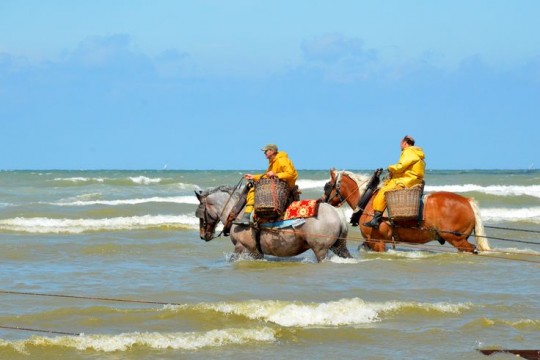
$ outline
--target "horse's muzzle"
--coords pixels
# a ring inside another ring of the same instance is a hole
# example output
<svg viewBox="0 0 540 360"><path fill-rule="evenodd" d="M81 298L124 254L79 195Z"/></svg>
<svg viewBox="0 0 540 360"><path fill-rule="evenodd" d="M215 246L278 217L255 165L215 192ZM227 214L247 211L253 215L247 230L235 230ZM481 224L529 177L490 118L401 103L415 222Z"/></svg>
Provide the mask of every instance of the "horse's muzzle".
<svg viewBox="0 0 540 360"><path fill-rule="evenodd" d="M206 242L208 242L212 240L213 238L214 237L210 234L205 234L203 237L201 234L200 239L201 239L205 241Z"/></svg>

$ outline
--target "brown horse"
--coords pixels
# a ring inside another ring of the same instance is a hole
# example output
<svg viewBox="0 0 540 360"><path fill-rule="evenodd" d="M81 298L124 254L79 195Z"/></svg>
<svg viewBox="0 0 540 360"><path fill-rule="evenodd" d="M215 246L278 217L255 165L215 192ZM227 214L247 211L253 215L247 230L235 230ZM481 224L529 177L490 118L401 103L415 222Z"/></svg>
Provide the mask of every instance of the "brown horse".
<svg viewBox="0 0 540 360"><path fill-rule="evenodd" d="M477 248L467 240L474 229L478 250L486 251L490 249L479 213L478 204L471 198L467 198L451 192L436 192L426 195L423 200L422 218L408 221L391 223L387 217L376 229L362 225L373 217L372 196L363 209L356 209L366 189L370 179L350 172L344 171L336 172L333 168L330 172L331 180L326 184L324 197L325 201L335 206L339 206L345 202L356 211L363 211L359 220L359 225L362 235L365 239L364 246L374 251L385 251L387 243L395 242L423 244L437 239L442 245L446 241L461 251L478 253ZM374 175L377 185L380 171Z"/></svg>

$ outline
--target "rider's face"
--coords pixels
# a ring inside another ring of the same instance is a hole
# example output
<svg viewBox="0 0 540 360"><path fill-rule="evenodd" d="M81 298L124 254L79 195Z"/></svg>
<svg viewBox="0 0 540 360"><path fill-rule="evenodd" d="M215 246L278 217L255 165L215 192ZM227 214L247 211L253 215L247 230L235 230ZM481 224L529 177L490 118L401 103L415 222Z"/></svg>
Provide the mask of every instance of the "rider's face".
<svg viewBox="0 0 540 360"><path fill-rule="evenodd" d="M400 145L401 149L402 150L408 146L408 143L404 140L402 140Z"/></svg>
<svg viewBox="0 0 540 360"><path fill-rule="evenodd" d="M266 150L265 153L265 157L270 160L275 153L275 151L271 150Z"/></svg>

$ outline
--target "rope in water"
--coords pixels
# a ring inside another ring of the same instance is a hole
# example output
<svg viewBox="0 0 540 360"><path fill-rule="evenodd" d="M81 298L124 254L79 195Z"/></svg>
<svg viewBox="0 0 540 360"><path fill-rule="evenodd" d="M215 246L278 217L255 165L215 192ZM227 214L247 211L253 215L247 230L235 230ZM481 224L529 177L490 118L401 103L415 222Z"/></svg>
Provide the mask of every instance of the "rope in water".
<svg viewBox="0 0 540 360"><path fill-rule="evenodd" d="M39 296L42 297L52 297L76 299L91 300L105 301L129 303L161 305L183 305L178 303L157 301L142 300L119 298L98 297L92 296L81 296L75 295L53 294L34 292L22 292L16 291L0 290L0 294L11 295ZM45 333L62 335L77 336L83 335L84 333L59 331L54 330L40 329L0 324L0 329L24 331Z"/></svg>
<svg viewBox="0 0 540 360"><path fill-rule="evenodd" d="M84 334L82 333L68 332L52 330L42 329L29 328L16 326L0 325L0 329L14 330L25 331L36 332L54 334L64 335L75 336L80 336Z"/></svg>
<svg viewBox="0 0 540 360"><path fill-rule="evenodd" d="M183 304L168 302L155 301L139 300L118 298L97 297L91 296L80 296L74 295L54 294L40 293L30 292L20 292L16 291L0 290L0 294L26 295L36 296L68 298L79 299L93 300L106 301L118 302L135 303L147 304L162 305L181 305Z"/></svg>
<svg viewBox="0 0 540 360"><path fill-rule="evenodd" d="M487 228L503 230L507 230L524 232L535 233L539 233L540 235L540 231L525 229L512 228L504 227L490 226L486 225L483 227Z"/></svg>

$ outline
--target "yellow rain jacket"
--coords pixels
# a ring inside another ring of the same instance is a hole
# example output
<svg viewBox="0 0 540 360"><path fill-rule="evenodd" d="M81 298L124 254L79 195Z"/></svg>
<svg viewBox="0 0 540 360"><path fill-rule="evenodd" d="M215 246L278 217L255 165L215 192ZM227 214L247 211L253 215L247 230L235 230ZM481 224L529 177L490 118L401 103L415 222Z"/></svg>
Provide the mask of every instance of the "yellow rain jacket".
<svg viewBox="0 0 540 360"><path fill-rule="evenodd" d="M281 180L285 181L290 188L294 187L296 181L298 177L298 174L294 166L289 158L287 152L279 151L274 158L274 159L269 162L268 168L266 172L270 172L271 171ZM254 175L254 180L257 181L266 176L266 173L264 174Z"/></svg>
<svg viewBox="0 0 540 360"><path fill-rule="evenodd" d="M407 146L402 152L398 163L389 166L388 170L392 175L391 181L395 181L396 185L404 187L411 187L421 183L424 177L425 169L425 155L422 148L414 146Z"/></svg>
<svg viewBox="0 0 540 360"><path fill-rule="evenodd" d="M385 192L395 188L408 188L421 183L423 181L425 172L425 155L421 147L409 146L402 151L399 161L395 164L389 166L388 169L391 175L391 179L387 180L383 187L377 193L373 201L373 210L383 212L386 207Z"/></svg>
<svg viewBox="0 0 540 360"><path fill-rule="evenodd" d="M289 158L287 152L279 151L273 159L269 161L269 165L267 170L265 174L260 174L254 175L254 180L257 181L266 176L267 172L271 171L280 179L286 182L289 188L293 188L295 184L298 177L298 174L293 164ZM254 193L254 187L247 193L245 212L252 212L253 210L255 196Z"/></svg>

